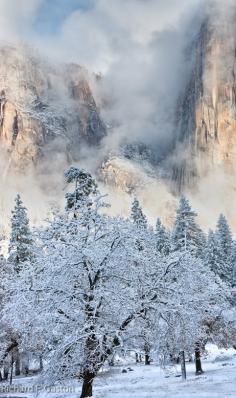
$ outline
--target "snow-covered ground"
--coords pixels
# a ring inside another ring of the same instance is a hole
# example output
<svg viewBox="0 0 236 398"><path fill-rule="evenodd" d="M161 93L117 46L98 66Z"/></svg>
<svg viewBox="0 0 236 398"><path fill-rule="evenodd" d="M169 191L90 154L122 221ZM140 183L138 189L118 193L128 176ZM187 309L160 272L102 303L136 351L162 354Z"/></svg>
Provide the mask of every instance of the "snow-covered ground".
<svg viewBox="0 0 236 398"><path fill-rule="evenodd" d="M121 373L121 369L126 368L123 366L120 370L118 367L104 378L100 377L95 384L95 392L94 396L97 398L186 398L194 397L199 398L217 398L236 397L236 351L232 349L230 350L219 350L213 346L208 346L209 356L202 361L205 373L197 378L195 375L194 363L187 363L187 380L183 382L180 376L180 365L164 370L154 364L149 367L142 365L135 365L130 367L134 370L126 373Z"/></svg>
<svg viewBox="0 0 236 398"><path fill-rule="evenodd" d="M201 376L196 377L194 371L194 363L187 363L187 380L183 382L180 376L180 365L173 368L164 370L155 365L149 367L142 365L138 365L132 366L133 371L129 371L126 373L121 373L121 369L116 369L104 378L99 378L95 384L95 397L98 398L179 398L186 398L190 397L203 398L216 398L236 397L236 350L218 351L214 349L207 359L203 360L203 365L205 373Z"/></svg>
<svg viewBox="0 0 236 398"><path fill-rule="evenodd" d="M180 376L180 366L169 367L165 369L161 369L155 364L148 366L141 364L128 363L116 366L112 370L102 373L97 379L94 384L94 398L188 398L192 397L201 398L221 398L236 397L236 352L234 349L226 350L219 350L214 346L208 346L208 355L202 362L205 373L201 376L196 377L194 371L194 363L187 363L187 380L183 382ZM41 384L36 377L14 379L13 387L15 391L4 393L2 382L0 385L1 392L0 397L31 397L35 394L23 390L27 386L36 386ZM37 394L39 398L47 397L48 398L64 398L68 397L73 398L78 398L81 386L74 381L63 388L52 388L50 393L44 389ZM20 393L18 386L22 386L22 391ZM125 368L128 373L121 373Z"/></svg>

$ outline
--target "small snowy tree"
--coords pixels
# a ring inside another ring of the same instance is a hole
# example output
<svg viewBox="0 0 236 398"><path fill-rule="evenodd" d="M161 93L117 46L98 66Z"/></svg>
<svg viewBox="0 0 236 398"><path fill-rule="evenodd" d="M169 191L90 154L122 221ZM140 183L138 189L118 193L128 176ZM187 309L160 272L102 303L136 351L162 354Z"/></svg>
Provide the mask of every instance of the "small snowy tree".
<svg viewBox="0 0 236 398"><path fill-rule="evenodd" d="M233 270L232 285L234 288L236 285L236 243L234 240L233 242L233 249L232 247L233 256L232 261L233 259Z"/></svg>
<svg viewBox="0 0 236 398"><path fill-rule="evenodd" d="M12 212L11 225L11 233L9 247L9 252L8 261L13 265L15 272L20 272L22 269L25 263L30 263L33 259L33 241L29 225L29 220L27 214L27 210L24 206L19 194L15 198L15 207Z"/></svg>
<svg viewBox="0 0 236 398"><path fill-rule="evenodd" d="M132 204L131 213L131 218L134 223L138 226L143 228L147 228L147 221L146 217L143 212L141 207L139 201L135 198Z"/></svg>
<svg viewBox="0 0 236 398"><path fill-rule="evenodd" d="M204 256L204 261L210 268L214 273L217 273L218 265L221 260L220 259L220 253L218 245L218 240L216 234L210 229L208 233L207 242L205 251Z"/></svg>
<svg viewBox="0 0 236 398"><path fill-rule="evenodd" d="M225 216L221 214L218 220L217 225L215 236L216 249L217 255L217 262L215 263L215 267L214 271L222 278L222 280L226 281L231 284L233 284L233 276L234 262L233 243L232 234L229 226Z"/></svg>
<svg viewBox="0 0 236 398"><path fill-rule="evenodd" d="M173 229L172 234L172 243L174 251L179 251L189 252L197 256L201 257L202 254L205 247L205 237L203 233L195 221L197 214L196 212L192 210L188 200L183 196L180 199L179 207L177 210L176 218Z"/></svg>
<svg viewBox="0 0 236 398"><path fill-rule="evenodd" d="M170 238L169 234L159 218L158 217L156 224L155 236L156 238L156 247L158 252L164 255L168 255L170 251Z"/></svg>
<svg viewBox="0 0 236 398"><path fill-rule="evenodd" d="M71 166L68 171L65 172L65 176L67 184L74 184L74 188L72 192L68 192L66 195L66 209L71 211L72 209L75 218L78 212L81 207L85 205L90 206L89 198L93 195L95 195L98 193L97 186L96 182L91 175L91 174L84 170Z"/></svg>
<svg viewBox="0 0 236 398"><path fill-rule="evenodd" d="M201 259L199 259L187 252L183 253L180 251L169 256L165 270L165 279L166 291L163 297L169 305L163 306L153 307L153 328L156 332L158 348L158 352L165 357L178 357L181 352L195 353L196 365L200 364L200 356L199 347L200 343L207 341L209 337L206 327L206 323L214 320L222 316L222 311L228 308L227 293L225 286L215 279L214 275ZM200 374L200 365L197 369Z"/></svg>

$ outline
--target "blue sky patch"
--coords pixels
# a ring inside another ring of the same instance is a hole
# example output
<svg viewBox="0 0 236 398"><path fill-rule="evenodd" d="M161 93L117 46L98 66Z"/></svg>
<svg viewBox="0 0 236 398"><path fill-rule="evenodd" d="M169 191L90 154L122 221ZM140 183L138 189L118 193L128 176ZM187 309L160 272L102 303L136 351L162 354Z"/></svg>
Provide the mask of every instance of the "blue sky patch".
<svg viewBox="0 0 236 398"><path fill-rule="evenodd" d="M37 18L35 22L35 30L41 34L51 34L56 33L62 24L65 19L74 11L78 10L85 11L89 9L93 6L95 0L46 0L41 7L38 14Z"/></svg>

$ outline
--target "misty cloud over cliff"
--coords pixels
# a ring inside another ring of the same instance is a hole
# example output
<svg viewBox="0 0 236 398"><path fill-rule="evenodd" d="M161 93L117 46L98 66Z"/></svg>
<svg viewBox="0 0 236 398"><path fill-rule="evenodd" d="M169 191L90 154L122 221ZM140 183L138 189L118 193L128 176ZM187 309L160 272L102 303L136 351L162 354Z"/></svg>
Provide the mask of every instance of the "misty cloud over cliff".
<svg viewBox="0 0 236 398"><path fill-rule="evenodd" d="M26 43L35 48L54 65L61 63L76 63L85 67L92 73L101 74L101 80L91 79L92 90L101 109L102 118L108 127L108 135L103 140L100 150L83 148L82 165L91 169L96 168L108 152L116 152L122 143L134 143L141 142L151 147L158 160L168 151L176 132L176 111L181 94L185 91L192 69L191 44L197 37L202 20L209 14L212 16L211 2L214 6L214 13L223 15L227 20L231 15L233 0L222 1L218 0L208 1L198 0L32 0L0 0L0 42L5 43ZM156 180L152 182L148 181L151 186L149 190L140 194L141 200L147 210L153 207L152 212L156 217L157 209L151 202L153 197L157 195L164 208L167 200L171 203L171 196ZM57 180L57 171L62 177L64 161L60 163L61 170L52 170ZM221 209L217 201L214 206L214 217ZM204 185L200 190L202 197L208 184L205 180ZM198 198L193 197L195 208L200 207ZM40 177L31 175L32 181L39 177L40 185L45 183ZM48 163L40 166L43 175ZM217 23L218 18L212 18L212 23ZM28 186L23 181L21 187ZM65 95L64 101L69 100Z"/></svg>
<svg viewBox="0 0 236 398"><path fill-rule="evenodd" d="M45 26L45 33L39 34L38 29L40 22L42 33L44 28L41 12L46 12L48 0L14 0L8 1L2 0L0 4L0 39L8 41L25 41L37 48L45 55L51 58L56 62L75 62L86 67L91 71L101 73L103 77L102 82L97 92L98 96L107 99L110 105L103 109L103 117L108 125L115 126L104 145L109 149L117 148L124 138L127 142L142 141L147 144L152 143L158 148L168 144L168 139L173 132L173 126L175 106L178 96L186 81L188 70L184 53L186 45L197 30L198 20L197 16L201 14L202 0L133 0L95 0L86 3L90 6L85 7L85 2L73 2L75 9L61 20L57 21L57 7L68 7L70 0L58 0L54 2L55 6L50 8L51 24L57 24L55 32L47 31Z"/></svg>

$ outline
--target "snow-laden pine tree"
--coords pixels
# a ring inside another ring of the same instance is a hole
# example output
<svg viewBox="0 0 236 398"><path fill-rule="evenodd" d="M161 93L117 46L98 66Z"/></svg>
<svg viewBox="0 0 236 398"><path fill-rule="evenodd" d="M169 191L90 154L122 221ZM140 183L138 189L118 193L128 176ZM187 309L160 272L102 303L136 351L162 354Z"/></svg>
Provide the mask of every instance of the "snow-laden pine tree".
<svg viewBox="0 0 236 398"><path fill-rule="evenodd" d="M134 223L138 226L142 228L147 228L147 219L138 200L135 198L132 204L131 211L131 218Z"/></svg>
<svg viewBox="0 0 236 398"><path fill-rule="evenodd" d="M201 257L205 246L205 238L204 234L196 222L197 213L193 210L190 205L188 200L183 196L181 196L179 204L179 208L177 209L175 222L173 227L172 236L172 250L175 251L189 252L197 257Z"/></svg>
<svg viewBox="0 0 236 398"><path fill-rule="evenodd" d="M234 248L231 230L225 217L222 213L219 217L215 234L215 244L216 246L215 251L217 256L215 264L215 268L213 271L219 275L222 280L226 281L231 284L233 284L233 280L234 260L235 262L234 255Z"/></svg>
<svg viewBox="0 0 236 398"><path fill-rule="evenodd" d="M218 266L219 258L218 258L220 253L219 252L218 247L216 234L210 229L208 233L204 260L208 265L212 271L216 273L217 268Z"/></svg>
<svg viewBox="0 0 236 398"><path fill-rule="evenodd" d="M27 210L24 206L19 194L15 197L15 206L12 212L11 223L11 229L10 240L8 250L8 261L7 259L8 276L5 281L5 284L7 292L7 300L11 301L14 290L17 289L19 293L22 291L25 281L25 272L31 272L32 267L35 259L34 254L35 249L29 225L29 220L27 214ZM17 328L12 328L7 326L7 320L5 320L6 332L6 336L5 340L6 344L4 357L11 363L11 366L15 368L15 375L20 375L21 371L21 355L19 349L19 343L20 337Z"/></svg>
<svg viewBox="0 0 236 398"><path fill-rule="evenodd" d="M72 166L65 172L65 176L67 184L73 184L73 191L66 193L66 209L73 212L75 219L80 208L84 206L90 207L91 203L91 196L98 194L97 186L96 182L90 173L82 169L77 168Z"/></svg>
<svg viewBox="0 0 236 398"><path fill-rule="evenodd" d="M156 240L156 245L157 251L163 255L168 255L170 252L170 237L168 232L165 227L162 223L160 219L158 217L156 224L155 236Z"/></svg>
<svg viewBox="0 0 236 398"><path fill-rule="evenodd" d="M34 257L33 242L32 236L29 225L29 220L27 214L27 210L24 206L22 201L20 195L18 194L15 199L15 206L12 212L11 223L11 230L10 241L8 250L9 254L8 256L8 260L13 266L14 270L18 273L21 271L26 263L31 263Z"/></svg>
<svg viewBox="0 0 236 398"><path fill-rule="evenodd" d="M15 339L16 335L11 328L4 319L4 315L6 307L9 303L10 299L9 282L12 276L12 268L11 266L1 254L0 259L0 343L1 372L0 380L7 380L9 374L13 355L13 349L15 352L16 344L15 345L16 340Z"/></svg>
<svg viewBox="0 0 236 398"><path fill-rule="evenodd" d="M235 287L236 285L236 243L234 240L233 242L233 246L232 250L233 254L233 273L232 286Z"/></svg>

